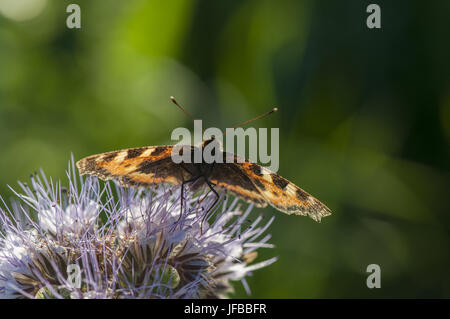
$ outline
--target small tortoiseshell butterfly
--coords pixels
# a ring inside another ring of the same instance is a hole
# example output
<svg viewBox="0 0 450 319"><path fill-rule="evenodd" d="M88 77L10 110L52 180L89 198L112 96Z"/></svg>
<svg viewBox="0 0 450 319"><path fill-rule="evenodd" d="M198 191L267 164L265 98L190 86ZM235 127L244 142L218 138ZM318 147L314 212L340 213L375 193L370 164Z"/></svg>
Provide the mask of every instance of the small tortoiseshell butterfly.
<svg viewBox="0 0 450 319"><path fill-rule="evenodd" d="M216 203L219 197L215 187L225 190L258 207L264 207L268 204L281 211L288 214L307 215L316 221L320 222L321 218L331 214L331 210L315 198L288 180L265 168L231 153L222 152L223 163L193 163L174 163L171 156L174 146L146 146L148 147L131 148L89 156L82 159L76 163L81 175L90 174L105 180L116 180L121 185L127 187L148 187L155 184L168 183L174 185L181 185L183 195L183 187L189 183L194 184L195 189L208 186L216 196ZM203 148L214 140L214 137L204 141L200 147ZM174 103L190 116L172 97ZM196 146L189 146L193 156ZM272 113L275 109L264 115Z"/></svg>

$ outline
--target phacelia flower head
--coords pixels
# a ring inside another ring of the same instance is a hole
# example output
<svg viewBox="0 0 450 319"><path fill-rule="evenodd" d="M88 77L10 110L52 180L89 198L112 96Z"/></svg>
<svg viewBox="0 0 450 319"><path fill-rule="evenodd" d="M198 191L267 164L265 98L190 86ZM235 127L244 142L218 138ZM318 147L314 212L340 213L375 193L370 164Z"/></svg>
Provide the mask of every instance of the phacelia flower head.
<svg viewBox="0 0 450 319"><path fill-rule="evenodd" d="M261 226L262 216L250 223L251 205L243 212L237 199L229 203L221 197L222 204L211 210L215 195L203 194L194 197L189 191L182 198L179 187L155 187L148 189L127 189L108 183L101 183L94 177L82 178L76 174L72 160L69 164L67 189L47 178L44 174L31 176L31 185L19 183L21 191L15 193L19 200L13 201L10 209L2 199L4 208L0 210L0 298L209 298L226 297L233 291L230 281L240 280L249 293L249 288L245 279L253 271L275 262L276 258L254 263L259 248L272 248L268 242L270 235L263 235L274 219Z"/></svg>

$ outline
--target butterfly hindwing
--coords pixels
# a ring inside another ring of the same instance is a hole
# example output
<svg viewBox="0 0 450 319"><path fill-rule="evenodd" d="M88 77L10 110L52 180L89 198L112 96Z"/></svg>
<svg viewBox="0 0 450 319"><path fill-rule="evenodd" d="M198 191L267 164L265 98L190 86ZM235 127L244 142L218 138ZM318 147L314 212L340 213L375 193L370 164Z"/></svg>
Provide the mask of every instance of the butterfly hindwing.
<svg viewBox="0 0 450 319"><path fill-rule="evenodd" d="M258 207L263 207L267 206L267 202L260 192L251 181L247 175L241 171L238 167L231 163L215 163L214 168L208 176L208 180L214 185L226 190L248 202L255 204Z"/></svg>

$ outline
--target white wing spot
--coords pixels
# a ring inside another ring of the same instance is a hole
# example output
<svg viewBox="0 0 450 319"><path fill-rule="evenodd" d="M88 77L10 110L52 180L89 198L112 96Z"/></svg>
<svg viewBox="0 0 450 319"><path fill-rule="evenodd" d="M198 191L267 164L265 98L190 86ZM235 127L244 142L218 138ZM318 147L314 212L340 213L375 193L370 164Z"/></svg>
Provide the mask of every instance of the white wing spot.
<svg viewBox="0 0 450 319"><path fill-rule="evenodd" d="M124 161L128 155L128 151L126 150L124 151L122 151L118 153L114 160L114 161L119 162Z"/></svg>
<svg viewBox="0 0 450 319"><path fill-rule="evenodd" d="M148 157L154 152L155 148L150 148L146 150L140 155L143 157Z"/></svg>

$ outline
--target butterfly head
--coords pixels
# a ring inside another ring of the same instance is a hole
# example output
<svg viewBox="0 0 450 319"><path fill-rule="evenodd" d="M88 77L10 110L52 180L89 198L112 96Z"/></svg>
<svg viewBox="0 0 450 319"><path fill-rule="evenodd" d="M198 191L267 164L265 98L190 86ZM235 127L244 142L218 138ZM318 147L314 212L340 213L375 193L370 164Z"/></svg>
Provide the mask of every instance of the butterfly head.
<svg viewBox="0 0 450 319"><path fill-rule="evenodd" d="M219 139L214 136L214 135L209 138L204 140L202 143L202 149L203 149L209 145L211 144L210 148L211 147L217 148L222 151L223 151L222 145Z"/></svg>

